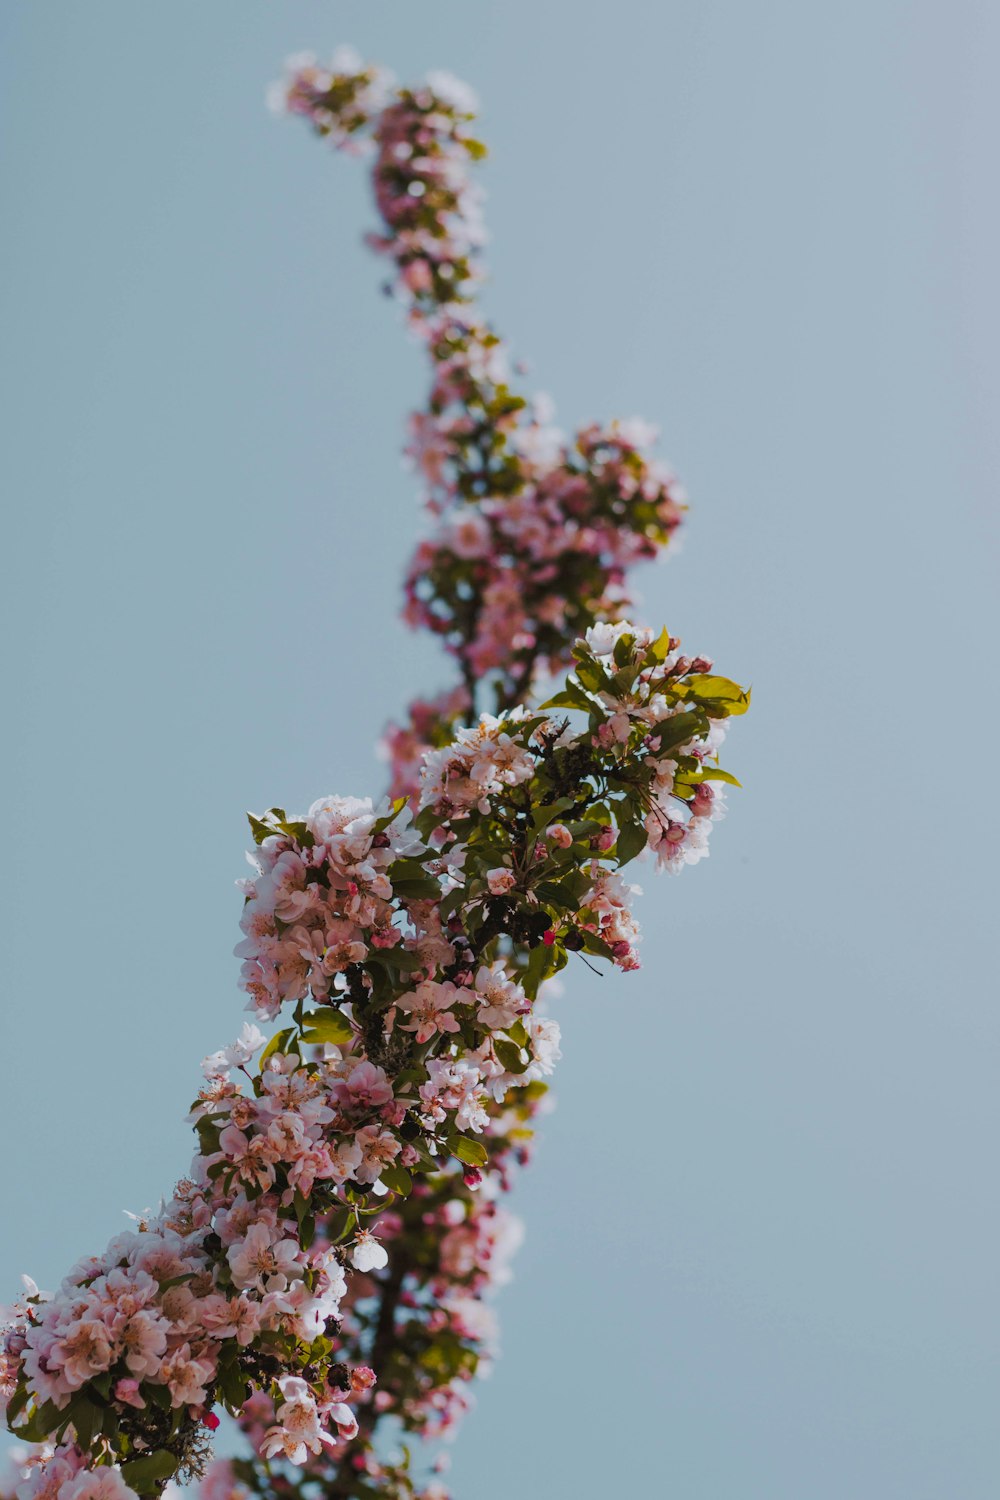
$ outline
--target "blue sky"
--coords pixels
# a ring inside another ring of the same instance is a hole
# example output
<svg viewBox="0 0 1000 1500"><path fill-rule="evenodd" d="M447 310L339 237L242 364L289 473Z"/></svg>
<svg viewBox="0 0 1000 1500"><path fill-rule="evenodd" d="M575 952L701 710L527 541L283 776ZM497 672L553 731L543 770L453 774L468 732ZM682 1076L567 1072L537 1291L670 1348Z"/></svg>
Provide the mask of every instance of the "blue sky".
<svg viewBox="0 0 1000 1500"><path fill-rule="evenodd" d="M372 746L382 723L414 692L449 680L431 643L408 637L398 617L399 575L420 521L398 447L424 374L359 238L373 220L361 171L264 110L263 90L289 52L350 41L406 78L445 66L482 95L492 272L486 305L566 424L638 412L657 422L694 501L682 554L642 578L643 614L755 687L754 712L734 727L726 761L744 782L707 862L672 882L645 872L643 971L597 981L581 966L559 1008L565 1056L537 1160L518 1195L529 1233L501 1307L505 1354L454 1451L457 1495L663 1493L680 1500L988 1500L997 1482L991 1432L997 1384L995 874L993 639L997 551L997 16L986 4L616 4L432 5L177 0L166 9L95 0L85 7L7 0L0 17L0 162L7 219L0 290L6 629L4 1084L7 1198L0 1271L12 1295L21 1269L47 1284L172 1184L191 1154L184 1119L202 1057L239 1030L235 942L247 809L382 789Z"/></svg>

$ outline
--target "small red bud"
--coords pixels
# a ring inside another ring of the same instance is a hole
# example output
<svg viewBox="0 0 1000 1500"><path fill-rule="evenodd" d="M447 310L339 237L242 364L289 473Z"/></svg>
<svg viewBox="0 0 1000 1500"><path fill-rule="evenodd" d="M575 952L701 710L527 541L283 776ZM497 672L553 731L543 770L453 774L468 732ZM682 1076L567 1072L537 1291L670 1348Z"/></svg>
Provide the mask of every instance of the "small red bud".
<svg viewBox="0 0 1000 1500"><path fill-rule="evenodd" d="M550 928L544 932L542 940L546 946L552 946L555 942L555 932Z"/></svg>
<svg viewBox="0 0 1000 1500"><path fill-rule="evenodd" d="M201 1418L202 1425L210 1430L214 1431L218 1429L220 1425L220 1419L217 1414L210 1412Z"/></svg>

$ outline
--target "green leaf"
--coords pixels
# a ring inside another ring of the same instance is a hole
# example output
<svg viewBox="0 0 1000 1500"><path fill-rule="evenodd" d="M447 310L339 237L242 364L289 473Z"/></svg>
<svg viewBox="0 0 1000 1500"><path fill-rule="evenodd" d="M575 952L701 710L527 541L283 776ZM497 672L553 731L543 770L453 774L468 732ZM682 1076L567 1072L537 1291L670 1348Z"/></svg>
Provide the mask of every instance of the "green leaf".
<svg viewBox="0 0 1000 1500"><path fill-rule="evenodd" d="M370 952L365 965L380 965L404 973L410 973L427 967L427 959L416 952L397 946L388 949Z"/></svg>
<svg viewBox="0 0 1000 1500"><path fill-rule="evenodd" d="M199 1273L193 1272L187 1272L159 1282L159 1289L161 1293L170 1289L176 1286L184 1284L194 1278Z"/></svg>
<svg viewBox="0 0 1000 1500"><path fill-rule="evenodd" d="M559 815L574 806L574 798L565 795L552 803L539 807L532 815L533 828L538 831L558 820Z"/></svg>
<svg viewBox="0 0 1000 1500"><path fill-rule="evenodd" d="M662 663L669 654L670 646L670 639L669 632L665 626L658 637L648 648L647 657L658 663Z"/></svg>
<svg viewBox="0 0 1000 1500"><path fill-rule="evenodd" d="M311 1212L311 1200L296 1187L293 1197L293 1205L296 1216L299 1232L299 1238L303 1249L308 1249L311 1245L315 1235L315 1219Z"/></svg>
<svg viewBox="0 0 1000 1500"><path fill-rule="evenodd" d="M254 840L258 846L262 844L266 838L274 835L275 830L248 812L247 816Z"/></svg>
<svg viewBox="0 0 1000 1500"><path fill-rule="evenodd" d="M77 1392L73 1397L66 1411L77 1435L77 1445L84 1453L91 1448L95 1437L101 1426L101 1412L82 1392Z"/></svg>
<svg viewBox="0 0 1000 1500"><path fill-rule="evenodd" d="M398 1165L390 1165L382 1169L380 1173L381 1182L392 1191L402 1196L408 1196L413 1186L413 1180L409 1171Z"/></svg>
<svg viewBox="0 0 1000 1500"><path fill-rule="evenodd" d="M247 1399L247 1382L239 1367L238 1362L234 1359L225 1365L220 1364L218 1372L219 1391L224 1402L236 1413L241 1410Z"/></svg>
<svg viewBox="0 0 1000 1500"><path fill-rule="evenodd" d="M613 650L613 658L617 667L621 669L631 664L635 643L634 635L624 633L615 643Z"/></svg>
<svg viewBox="0 0 1000 1500"><path fill-rule="evenodd" d="M178 1467L178 1459L167 1450L161 1449L121 1465L121 1475L127 1485L141 1494L154 1494L158 1492L161 1482L172 1477Z"/></svg>
<svg viewBox="0 0 1000 1500"><path fill-rule="evenodd" d="M579 929L583 940L584 950L596 956L612 960L613 955L609 944L597 934L587 929Z"/></svg>
<svg viewBox="0 0 1000 1500"><path fill-rule="evenodd" d="M308 1043L341 1045L350 1041L353 1035L353 1028L347 1016L338 1009L332 1008L328 1010L308 1013L302 1017L303 1026L302 1039Z"/></svg>
<svg viewBox="0 0 1000 1500"><path fill-rule="evenodd" d="M452 1154L465 1164L481 1167L488 1163L488 1153L486 1147L479 1141L458 1134L449 1136L448 1141L448 1147Z"/></svg>
<svg viewBox="0 0 1000 1500"><path fill-rule="evenodd" d="M340 1208L327 1217L325 1224L325 1235L331 1244L335 1244L346 1238L348 1234L353 1232L355 1225L355 1216L350 1208Z"/></svg>
<svg viewBox="0 0 1000 1500"><path fill-rule="evenodd" d="M735 776L721 768L715 767L708 767L703 770L702 777L703 780L718 780L742 789L742 785Z"/></svg>
<svg viewBox="0 0 1000 1500"><path fill-rule="evenodd" d="M397 880L425 878L426 872L423 861L418 858L398 858L388 868L386 873L391 883L395 886Z"/></svg>
<svg viewBox="0 0 1000 1500"><path fill-rule="evenodd" d="M27 1403L28 1397L27 1385L21 1380L17 1385L14 1392L7 1405L6 1418L8 1429L13 1431L13 1422Z"/></svg>
<svg viewBox="0 0 1000 1500"><path fill-rule="evenodd" d="M660 745L655 753L657 757L664 757L673 749L706 732L708 727L706 715L701 710L690 710L669 717L658 722L650 732L650 735L659 737Z"/></svg>
<svg viewBox="0 0 1000 1500"><path fill-rule="evenodd" d="M683 685L694 696L700 700L725 704L730 716L736 716L745 713L750 705L750 692L728 678L712 675L696 674L684 679Z"/></svg>
<svg viewBox="0 0 1000 1500"><path fill-rule="evenodd" d="M302 847L312 847L315 841L305 821L290 821L282 820L278 826L281 831Z"/></svg>
<svg viewBox="0 0 1000 1500"><path fill-rule="evenodd" d="M44 1406L33 1410L26 1422L16 1427L11 1426L10 1430L21 1441L31 1443L39 1443L45 1440L53 1430L53 1422L46 1417Z"/></svg>
<svg viewBox="0 0 1000 1500"><path fill-rule="evenodd" d="M589 712L594 706L593 701L581 687L571 681L567 681L566 687L544 703L539 706L543 709L562 708L571 708Z"/></svg>
<svg viewBox="0 0 1000 1500"><path fill-rule="evenodd" d="M633 690L639 669L633 665L619 670L611 678L610 691L618 700L624 699Z"/></svg>
<svg viewBox="0 0 1000 1500"><path fill-rule="evenodd" d="M564 912L574 909L576 903L561 884L555 881L543 881L534 887L535 894L547 905L555 907L559 912Z"/></svg>
<svg viewBox="0 0 1000 1500"><path fill-rule="evenodd" d="M392 880L393 893L409 900L437 900L441 894L441 887L437 880L429 876L415 879Z"/></svg>
<svg viewBox="0 0 1000 1500"><path fill-rule="evenodd" d="M604 670L597 661L591 658L579 661L576 668L576 675L583 687L593 692L599 692L605 689L608 683L608 678Z"/></svg>
<svg viewBox="0 0 1000 1500"><path fill-rule="evenodd" d="M619 864L625 864L636 858L645 847L648 839L647 829L640 823L630 823L620 830L617 841L616 848Z"/></svg>
<svg viewBox="0 0 1000 1500"><path fill-rule="evenodd" d="M522 1056L521 1049L512 1042L502 1039L496 1039L493 1045L497 1056L507 1072L520 1075L526 1070L528 1063Z"/></svg>

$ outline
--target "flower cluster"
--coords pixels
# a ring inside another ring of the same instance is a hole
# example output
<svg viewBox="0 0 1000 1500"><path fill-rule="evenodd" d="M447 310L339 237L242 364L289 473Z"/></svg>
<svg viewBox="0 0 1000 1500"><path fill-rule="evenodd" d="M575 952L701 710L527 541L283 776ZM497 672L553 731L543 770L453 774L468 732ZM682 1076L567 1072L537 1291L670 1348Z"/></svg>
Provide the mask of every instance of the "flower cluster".
<svg viewBox="0 0 1000 1500"><path fill-rule="evenodd" d="M641 420L586 425L572 440L551 425L547 401L528 401L513 391L506 348L469 305L482 274L477 254L484 240L477 193L468 169L486 150L468 131L476 102L464 85L436 73L420 89L399 91L366 121L375 154L372 183L385 231L368 242L395 265L394 290L408 307L411 326L428 352L434 374L425 409L412 415L409 453L423 477L434 530L417 548L406 576L406 620L437 634L460 663L466 695L474 702L477 683L491 679L499 706L509 706L528 695L540 674L565 669L568 644L598 620L616 620L630 613L626 569L661 552L682 520L687 499L672 471L649 455L657 431ZM322 136L355 142L365 130L360 104L376 73L341 55L325 70L311 60L294 60L283 90L288 110L307 117ZM398 752L393 789L403 793L413 787L412 735L391 729L387 741ZM465 706L448 700L439 707L450 729ZM412 716L424 718L425 744L437 738L421 703Z"/></svg>
<svg viewBox="0 0 1000 1500"><path fill-rule="evenodd" d="M349 1274L366 1278L385 1267L406 1219L381 1205L439 1195L439 1206L420 1205L420 1221L439 1215L428 1301L414 1322L432 1355L429 1380L399 1403L411 1426L447 1429L462 1406L454 1378L471 1367L464 1341L489 1341L480 1297L443 1285L441 1275L475 1271L484 1222L475 1214L453 1220L455 1178L474 1191L491 1159L484 1137L511 1091L521 1095L551 1072L559 1047L558 1027L533 1011L540 986L581 949L633 968L635 925L618 869L637 854L653 830L675 826L666 799L693 825L720 725L746 705L737 685L693 670L670 638L625 626L594 629L576 647L576 668L549 706L481 719L425 758L416 810L329 797L298 819L277 808L252 821L256 878L245 882L243 961L248 1004L259 1019L291 1018L268 1042L252 1023L234 1044L204 1061L205 1082L193 1111L201 1147L190 1174L162 1215L75 1267L52 1300L31 1296L5 1337L14 1377L10 1412L20 1436L47 1437L122 1463L124 1479L138 1483L196 1469L197 1436L214 1400L240 1412L254 1390L272 1401L275 1419L260 1435L261 1456L297 1464L341 1448L359 1429L344 1394L369 1390L367 1367L351 1376L338 1337ZM446 1347L458 1361L443 1384L435 1377ZM671 861L679 848L664 837L656 847Z"/></svg>
<svg viewBox="0 0 1000 1500"><path fill-rule="evenodd" d="M495 1354L497 1330L490 1302L521 1232L502 1199L528 1157L561 1041L542 996L574 955L634 970L639 933L623 869L648 847L669 872L701 859L729 777L716 762L728 718L746 711L749 695L671 637L630 624L626 569L662 551L683 517L684 497L672 474L648 455L654 433L638 421L587 426L571 441L552 427L545 404L513 393L503 344L474 311L483 235L479 196L468 170L485 152L470 130L476 102L464 85L442 73L409 90L342 48L329 67L296 58L275 101L345 150L372 149L375 196L384 230L369 242L394 265L394 284L434 370L427 408L412 419L409 452L422 475L433 526L406 575L406 619L439 635L458 665L460 681L386 733L393 801L326 797L297 817L276 806L250 821L254 842L237 950L250 1020L236 1041L207 1058L191 1115L199 1149L169 1203L72 1270L52 1298L30 1285L1 1326L0 1387L11 1429L28 1447L0 1500L119 1500L201 1475L203 1500L335 1493L345 1500L448 1500L443 1485L378 1452L373 1437L384 1416L419 1436L449 1435L470 1403L469 1384ZM218 1406L237 1416L253 1456L207 1462ZM544 678L562 685L536 708ZM482 688L492 691L494 713L479 712Z"/></svg>
<svg viewBox="0 0 1000 1500"><path fill-rule="evenodd" d="M10 1311L3 1339L8 1423L22 1440L56 1442L51 1463L35 1465L18 1490L19 1500L49 1495L60 1464L82 1472L96 1459L99 1479L143 1492L175 1475L200 1474L216 1401L238 1412L253 1388L284 1399L264 1448L295 1460L325 1444L334 1448L357 1433L349 1391L365 1388L354 1371L333 1376L324 1364L346 1287L343 1265L333 1246L310 1243L296 1213L296 1193L311 1187L310 1172L333 1167L325 1154L309 1163L307 1150L318 1145L317 1127L333 1116L315 1079L296 1075L289 1058L274 1055L254 1081L254 1098L244 1097L228 1077L229 1067L243 1067L265 1042L255 1028L246 1028L238 1043L206 1061L207 1081L194 1111L202 1144L190 1172L160 1213L113 1240L102 1254L77 1263L51 1298L29 1285L27 1296Z"/></svg>

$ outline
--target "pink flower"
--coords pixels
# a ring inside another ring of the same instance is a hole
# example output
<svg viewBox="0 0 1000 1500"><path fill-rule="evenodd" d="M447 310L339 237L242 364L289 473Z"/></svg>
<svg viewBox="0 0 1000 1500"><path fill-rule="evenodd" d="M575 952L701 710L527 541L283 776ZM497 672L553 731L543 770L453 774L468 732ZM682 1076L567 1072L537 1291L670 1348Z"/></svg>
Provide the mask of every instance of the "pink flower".
<svg viewBox="0 0 1000 1500"><path fill-rule="evenodd" d="M279 1380L279 1386L286 1399L276 1412L276 1425L267 1432L260 1450L265 1457L282 1456L290 1462L299 1465L305 1463L309 1453L316 1455L322 1452L323 1444L333 1446L333 1440L322 1430L315 1398L306 1382L299 1377L287 1376Z"/></svg>
<svg viewBox="0 0 1000 1500"><path fill-rule="evenodd" d="M402 1023L402 1029L416 1032L416 1041L421 1044L427 1042L436 1034L453 1033L459 1031L459 1024L449 1008L462 997L452 982L437 983L431 980L425 980L413 991L400 997L396 1005L407 1014L409 1018Z"/></svg>
<svg viewBox="0 0 1000 1500"><path fill-rule="evenodd" d="M133 1378L120 1378L116 1383L114 1389L115 1401L142 1411L146 1408L146 1403L141 1394L138 1380Z"/></svg>
<svg viewBox="0 0 1000 1500"><path fill-rule="evenodd" d="M163 1319L148 1311L138 1311L128 1318L117 1317L112 1326L114 1336L129 1369L136 1376L154 1375L159 1366L160 1360L166 1349L168 1325Z"/></svg>
<svg viewBox="0 0 1000 1500"><path fill-rule="evenodd" d="M170 1391L172 1406L176 1408L191 1405L202 1405L206 1399L206 1387L215 1373L213 1365L207 1360L194 1358L189 1344L185 1343L165 1357L161 1365L159 1375Z"/></svg>
<svg viewBox="0 0 1000 1500"><path fill-rule="evenodd" d="M118 1468L103 1467L98 1469L84 1471L60 1487L58 1500L135 1500L135 1492L126 1485Z"/></svg>
<svg viewBox="0 0 1000 1500"><path fill-rule="evenodd" d="M53 1349L50 1359L52 1365L61 1365L63 1377L70 1389L77 1389L93 1376L107 1370L112 1362L112 1351L108 1328L96 1318L82 1318L71 1323Z"/></svg>
<svg viewBox="0 0 1000 1500"><path fill-rule="evenodd" d="M241 1347L246 1347L252 1342L260 1328L260 1314L258 1305L243 1295L231 1299L219 1293L214 1293L199 1302L198 1307L201 1326L210 1338L221 1339L235 1338Z"/></svg>
<svg viewBox="0 0 1000 1500"><path fill-rule="evenodd" d="M509 892L516 884L516 877L511 869L504 867L499 867L487 871L487 883L490 894L499 895Z"/></svg>
<svg viewBox="0 0 1000 1500"><path fill-rule="evenodd" d="M353 1067L346 1079L337 1081L333 1087L333 1093L339 1104L345 1109L364 1108L378 1108L390 1102L394 1095L385 1070L367 1061L362 1061Z"/></svg>
<svg viewBox="0 0 1000 1500"><path fill-rule="evenodd" d="M476 996L479 1005L478 1019L481 1024L494 1031L503 1030L513 1024L521 1014L530 1008L525 993L514 983L508 979L502 961L498 961L492 967L480 966L475 979Z"/></svg>
<svg viewBox="0 0 1000 1500"><path fill-rule="evenodd" d="M368 1125L359 1130L355 1139L362 1154L362 1159L354 1174L357 1181L363 1183L374 1183L378 1179L383 1168L393 1162L401 1149L399 1140L389 1132L381 1129L375 1125Z"/></svg>
<svg viewBox="0 0 1000 1500"><path fill-rule="evenodd" d="M275 1179L274 1165L275 1155L271 1143L262 1136L249 1137L230 1124L220 1132L219 1144L223 1159L228 1159L239 1179L265 1189L271 1186Z"/></svg>
<svg viewBox="0 0 1000 1500"><path fill-rule="evenodd" d="M299 1248L295 1241L274 1235L267 1224L256 1223L251 1225L242 1241L230 1246L227 1253L235 1285L242 1290L253 1289L259 1292L285 1291L291 1281L301 1277L302 1268L298 1258Z"/></svg>

